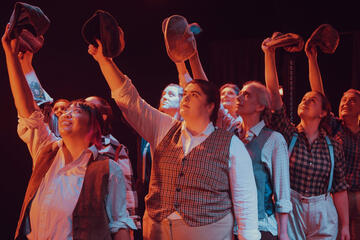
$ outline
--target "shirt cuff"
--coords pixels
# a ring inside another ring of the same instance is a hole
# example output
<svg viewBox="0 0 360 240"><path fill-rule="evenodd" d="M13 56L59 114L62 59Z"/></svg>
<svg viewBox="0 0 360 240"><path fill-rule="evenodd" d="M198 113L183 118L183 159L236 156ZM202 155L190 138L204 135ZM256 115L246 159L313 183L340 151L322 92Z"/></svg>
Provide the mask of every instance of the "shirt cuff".
<svg viewBox="0 0 360 240"><path fill-rule="evenodd" d="M276 202L275 207L275 211L278 213L289 213L292 209L292 204L290 200L280 200Z"/></svg>
<svg viewBox="0 0 360 240"><path fill-rule="evenodd" d="M137 228L133 220L129 217L123 217L125 218L121 218L114 222L111 222L110 221L109 226L111 233L115 233L119 231L121 229L131 229L136 230Z"/></svg>
<svg viewBox="0 0 360 240"><path fill-rule="evenodd" d="M237 230L239 231L236 233L238 234L237 236L239 240L257 240L261 239L261 235L258 229L253 229L255 230L247 230L246 232L242 231Z"/></svg>

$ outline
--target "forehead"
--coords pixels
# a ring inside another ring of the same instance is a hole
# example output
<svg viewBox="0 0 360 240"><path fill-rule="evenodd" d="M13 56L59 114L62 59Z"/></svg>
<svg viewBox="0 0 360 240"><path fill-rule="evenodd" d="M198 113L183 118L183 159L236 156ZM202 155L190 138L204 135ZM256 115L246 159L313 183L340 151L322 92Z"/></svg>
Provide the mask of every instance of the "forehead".
<svg viewBox="0 0 360 240"><path fill-rule="evenodd" d="M95 105L96 106L101 106L102 104L99 99L98 99L94 97L89 97L84 100L87 102L89 102Z"/></svg>
<svg viewBox="0 0 360 240"><path fill-rule="evenodd" d="M54 105L54 109L56 107L64 106L67 106L67 103L62 101L58 102Z"/></svg>
<svg viewBox="0 0 360 240"><path fill-rule="evenodd" d="M243 86L243 89L242 87L241 92L247 92L252 94L256 93L256 90L254 86L250 84Z"/></svg>
<svg viewBox="0 0 360 240"><path fill-rule="evenodd" d="M307 92L304 96L303 98L314 98L320 101L321 101L321 97L319 93L315 92Z"/></svg>
<svg viewBox="0 0 360 240"><path fill-rule="evenodd" d="M163 90L163 94L166 93L171 92L178 93L179 92L179 88L175 86L168 86Z"/></svg>
<svg viewBox="0 0 360 240"><path fill-rule="evenodd" d="M342 100L346 98L354 98L360 101L360 96L357 94L353 92L346 92L348 93L344 93L344 95L343 95L341 100Z"/></svg>
<svg viewBox="0 0 360 240"><path fill-rule="evenodd" d="M185 87L184 91L187 92L196 91L200 93L204 94L204 93L198 84L190 83Z"/></svg>
<svg viewBox="0 0 360 240"><path fill-rule="evenodd" d="M221 93L231 92L235 94L236 94L235 89L231 87L224 87L226 88L222 89Z"/></svg>

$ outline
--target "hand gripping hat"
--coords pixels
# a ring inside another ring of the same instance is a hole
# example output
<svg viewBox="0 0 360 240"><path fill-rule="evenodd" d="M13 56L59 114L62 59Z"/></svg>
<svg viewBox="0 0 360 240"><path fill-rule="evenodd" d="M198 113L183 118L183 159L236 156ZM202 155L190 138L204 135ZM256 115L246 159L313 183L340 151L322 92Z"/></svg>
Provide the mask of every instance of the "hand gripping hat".
<svg viewBox="0 0 360 240"><path fill-rule="evenodd" d="M298 35L293 33L285 33L285 34L278 32L274 32L271 38L271 42L266 43L266 46L271 47L283 47L286 51L291 52L298 52L302 50L304 46L304 42L301 36Z"/></svg>
<svg viewBox="0 0 360 240"><path fill-rule="evenodd" d="M184 61L188 59L196 53L196 45L194 35L200 33L201 29L197 23L188 24L187 20L183 16L177 15L173 15L163 20L162 25L162 31L163 31L166 48L168 55L174 62L180 62Z"/></svg>
<svg viewBox="0 0 360 240"><path fill-rule="evenodd" d="M334 29L331 25L327 24L322 24L315 30L307 41L306 44L305 48L307 49L311 47L312 46L318 46L322 52L329 54L333 54L335 51L339 43L339 35L336 29Z"/></svg>
<svg viewBox="0 0 360 240"><path fill-rule="evenodd" d="M9 32L11 39L18 38L19 40L19 47L21 52L29 51L34 53L38 51L43 45L44 40L42 36L46 33L50 25L50 21L46 15L42 11L39 7L30 5L26 3L20 2L15 2L14 9L10 18L9 25L10 23Z"/></svg>
<svg viewBox="0 0 360 240"><path fill-rule="evenodd" d="M91 44L97 47L96 39L100 40L103 46L103 55L107 57L113 58L119 56L125 47L124 34L122 30L113 16L109 13L105 11L101 10L97 10L84 24L82 28L82 34L83 38L87 44Z"/></svg>

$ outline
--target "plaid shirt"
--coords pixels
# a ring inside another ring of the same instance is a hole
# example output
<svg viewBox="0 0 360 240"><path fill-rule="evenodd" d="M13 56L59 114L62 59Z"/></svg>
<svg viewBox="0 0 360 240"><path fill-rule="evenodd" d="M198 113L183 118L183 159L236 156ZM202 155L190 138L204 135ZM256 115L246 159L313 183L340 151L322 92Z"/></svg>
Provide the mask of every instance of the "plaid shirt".
<svg viewBox="0 0 360 240"><path fill-rule="evenodd" d="M349 190L354 191L360 191L360 132L356 133L351 132L344 124L344 122L340 119L335 117L331 114L327 122L329 131L331 136L335 136L336 139L340 141L340 142L343 147L345 158L346 181L349 186Z"/></svg>
<svg viewBox="0 0 360 240"><path fill-rule="evenodd" d="M102 139L101 139L103 147L98 153L105 156L115 161L119 164L123 173L126 185L126 189L127 209L129 213L130 217L131 217L135 220L138 218L135 215L138 204L137 194L135 190L134 178L133 177L133 172L128 154L128 151L126 147L118 142L119 141L110 134L106 136L102 136ZM118 155L118 159L115 160L115 155Z"/></svg>
<svg viewBox="0 0 360 240"><path fill-rule="evenodd" d="M306 196L316 196L326 193L328 185L331 167L330 155L327 143L325 138L326 134L325 130L321 128L319 132L319 136L310 144L304 132L303 127L299 124L296 128L290 121L286 114L284 106L283 108L274 112L271 119L270 126L273 129L282 133L288 144L288 146L295 132L299 135L289 160L290 174L290 184L292 189ZM345 178L344 154L340 144L332 138L331 139L334 149L335 164L334 169L334 176L332 186L332 192L339 192L347 189Z"/></svg>

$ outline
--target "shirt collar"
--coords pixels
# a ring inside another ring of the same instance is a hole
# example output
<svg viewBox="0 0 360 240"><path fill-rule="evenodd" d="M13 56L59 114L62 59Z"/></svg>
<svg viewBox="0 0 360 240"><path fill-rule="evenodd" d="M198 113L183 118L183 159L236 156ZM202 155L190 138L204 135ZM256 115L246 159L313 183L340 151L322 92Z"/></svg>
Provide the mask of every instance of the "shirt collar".
<svg viewBox="0 0 360 240"><path fill-rule="evenodd" d="M265 124L264 120L262 120L259 122L251 128L248 130L251 132L256 136L258 136L265 125Z"/></svg>
<svg viewBox="0 0 360 240"><path fill-rule="evenodd" d="M213 131L214 133L215 128L212 122L210 121L208 125L207 126L204 131L203 131L199 134L196 136L194 137L205 137L209 136ZM193 136L186 128L186 123L184 120L182 123L181 132L191 136Z"/></svg>
<svg viewBox="0 0 360 240"><path fill-rule="evenodd" d="M87 149L83 151L89 152L87 151L91 152L95 160L97 158L98 154L98 150L94 144L92 145ZM60 148L64 146L64 144L63 139L60 139L58 142L59 149Z"/></svg>
<svg viewBox="0 0 360 240"><path fill-rule="evenodd" d="M319 130L319 136L317 137L325 137L327 135L325 129L324 130L321 126ZM299 123L296 128L297 128L298 132L301 133L305 134L304 131L305 133L304 127Z"/></svg>

